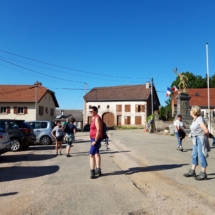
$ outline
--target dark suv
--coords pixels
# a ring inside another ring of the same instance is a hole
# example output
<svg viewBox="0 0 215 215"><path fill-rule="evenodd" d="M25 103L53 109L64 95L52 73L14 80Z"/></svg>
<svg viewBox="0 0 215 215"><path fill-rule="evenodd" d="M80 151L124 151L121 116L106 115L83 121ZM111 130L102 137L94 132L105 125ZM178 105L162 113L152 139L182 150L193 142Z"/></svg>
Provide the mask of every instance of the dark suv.
<svg viewBox="0 0 215 215"><path fill-rule="evenodd" d="M30 126L25 123L24 120L16 120L4 119L0 119L0 127L6 131L9 135L10 139L12 140L11 149L13 151L17 151L19 150L28 148L30 144L34 143L34 142L36 139Z"/></svg>

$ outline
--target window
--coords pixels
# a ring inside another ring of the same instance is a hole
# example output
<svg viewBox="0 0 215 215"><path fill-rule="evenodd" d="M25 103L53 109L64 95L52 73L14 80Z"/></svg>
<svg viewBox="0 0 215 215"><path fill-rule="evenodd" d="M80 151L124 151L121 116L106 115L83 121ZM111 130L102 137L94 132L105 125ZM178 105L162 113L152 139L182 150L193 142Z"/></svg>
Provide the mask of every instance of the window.
<svg viewBox="0 0 215 215"><path fill-rule="evenodd" d="M89 109L91 109L91 105L89 105Z"/></svg>
<svg viewBox="0 0 215 215"><path fill-rule="evenodd" d="M130 116L125 116L124 121L125 126L126 125L129 125L130 123Z"/></svg>
<svg viewBox="0 0 215 215"><path fill-rule="evenodd" d="M22 107L18 107L17 110L17 114L24 114L24 108Z"/></svg>
<svg viewBox="0 0 215 215"><path fill-rule="evenodd" d="M24 107L24 114L27 114L27 107Z"/></svg>
<svg viewBox="0 0 215 215"><path fill-rule="evenodd" d="M130 105L125 105L125 112L130 112Z"/></svg>
<svg viewBox="0 0 215 215"><path fill-rule="evenodd" d="M48 107L45 108L45 113L48 114Z"/></svg>
<svg viewBox="0 0 215 215"><path fill-rule="evenodd" d="M142 118L141 116L135 116L135 124L137 125L141 125L142 123L141 124Z"/></svg>
<svg viewBox="0 0 215 215"><path fill-rule="evenodd" d="M136 105L135 108L135 112L145 112L145 105Z"/></svg>
<svg viewBox="0 0 215 215"><path fill-rule="evenodd" d="M39 106L39 115L42 116L44 111L44 107L43 106Z"/></svg>
<svg viewBox="0 0 215 215"><path fill-rule="evenodd" d="M52 108L50 108L50 116L53 117L54 115L54 109Z"/></svg>
<svg viewBox="0 0 215 215"><path fill-rule="evenodd" d="M0 108L1 113L6 114L7 112L7 107L1 107L1 110Z"/></svg>
<svg viewBox="0 0 215 215"><path fill-rule="evenodd" d="M116 105L116 111L118 112L122 112L122 105Z"/></svg>

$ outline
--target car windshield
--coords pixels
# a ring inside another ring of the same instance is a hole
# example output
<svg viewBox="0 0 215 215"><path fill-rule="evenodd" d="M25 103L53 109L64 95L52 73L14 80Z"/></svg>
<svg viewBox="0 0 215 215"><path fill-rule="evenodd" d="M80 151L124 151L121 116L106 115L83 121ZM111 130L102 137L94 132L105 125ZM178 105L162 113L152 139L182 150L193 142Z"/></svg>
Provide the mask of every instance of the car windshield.
<svg viewBox="0 0 215 215"><path fill-rule="evenodd" d="M17 126L18 124L19 128L31 128L30 125L29 125L23 121L17 121Z"/></svg>

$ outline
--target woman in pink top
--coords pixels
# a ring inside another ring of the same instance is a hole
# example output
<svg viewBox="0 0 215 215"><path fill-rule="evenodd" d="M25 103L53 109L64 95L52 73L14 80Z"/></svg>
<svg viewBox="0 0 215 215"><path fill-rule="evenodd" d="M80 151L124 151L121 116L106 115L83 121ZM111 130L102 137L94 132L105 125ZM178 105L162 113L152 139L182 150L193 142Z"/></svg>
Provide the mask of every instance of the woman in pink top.
<svg viewBox="0 0 215 215"><path fill-rule="evenodd" d="M101 176L101 159L99 151L100 146L101 148L102 134L102 120L100 116L98 115L98 111L97 107L93 106L92 108L91 106L90 112L93 118L93 120L90 127L90 136L91 140L90 155L90 161L91 173L91 177L92 179L96 177L94 176L97 175Z"/></svg>

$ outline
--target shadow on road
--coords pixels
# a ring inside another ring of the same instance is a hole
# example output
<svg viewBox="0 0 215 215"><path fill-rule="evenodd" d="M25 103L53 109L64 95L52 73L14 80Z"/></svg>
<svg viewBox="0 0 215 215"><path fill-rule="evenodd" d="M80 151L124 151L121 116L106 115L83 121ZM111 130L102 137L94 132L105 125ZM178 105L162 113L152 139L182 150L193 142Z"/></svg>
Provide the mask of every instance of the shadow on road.
<svg viewBox="0 0 215 215"><path fill-rule="evenodd" d="M107 150L109 151L104 150L100 150L100 154L111 154L120 153L131 152L129 151L113 151ZM71 155L75 157L76 156L85 156L89 155L89 151L87 151L85 152L72 153L70 153L74 155Z"/></svg>
<svg viewBox="0 0 215 215"><path fill-rule="evenodd" d="M183 167L181 166L190 165L188 164L164 164L162 165L157 165L145 167L138 167L130 168L127 170L117 171L110 173L105 173L101 175L104 176L115 175L124 174L129 175L141 172L148 172L159 171L171 169L178 168Z"/></svg>
<svg viewBox="0 0 215 215"><path fill-rule="evenodd" d="M0 168L0 182L3 182L15 180L25 179L39 177L52 174L58 171L59 170L59 166L55 165L51 166L20 166L8 167Z"/></svg>
<svg viewBox="0 0 215 215"><path fill-rule="evenodd" d="M24 161L38 161L51 159L55 157L55 155L53 154L17 154L13 153L15 154L9 155L6 154L0 157L0 162L3 163L8 163Z"/></svg>
<svg viewBox="0 0 215 215"><path fill-rule="evenodd" d="M19 193L17 192L8 192L10 193L6 193L0 194L0 197L4 197L12 195L15 195Z"/></svg>

